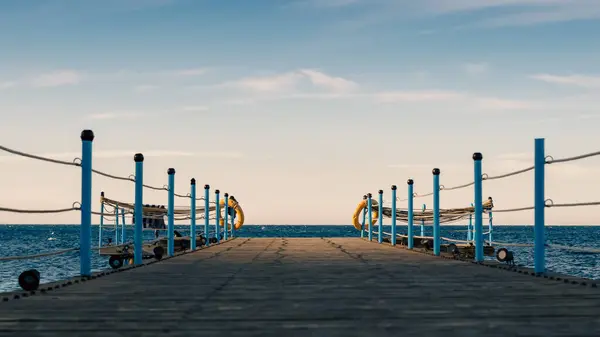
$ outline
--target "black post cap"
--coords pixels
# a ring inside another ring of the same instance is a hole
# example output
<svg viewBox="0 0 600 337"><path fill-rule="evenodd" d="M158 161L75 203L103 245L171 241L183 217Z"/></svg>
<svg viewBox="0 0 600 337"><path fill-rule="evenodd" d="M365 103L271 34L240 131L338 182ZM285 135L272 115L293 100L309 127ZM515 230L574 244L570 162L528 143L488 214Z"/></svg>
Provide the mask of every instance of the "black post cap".
<svg viewBox="0 0 600 337"><path fill-rule="evenodd" d="M93 141L94 137L94 134L92 130L83 130L80 136L82 141Z"/></svg>
<svg viewBox="0 0 600 337"><path fill-rule="evenodd" d="M371 195L373 194L369 193L367 194L368 198L371 198L373 196Z"/></svg>
<svg viewBox="0 0 600 337"><path fill-rule="evenodd" d="M229 195L230 194L226 193L225 192L224 197L229 197Z"/></svg>
<svg viewBox="0 0 600 337"><path fill-rule="evenodd" d="M173 168L169 168L167 172L169 175L175 174L175 169Z"/></svg>
<svg viewBox="0 0 600 337"><path fill-rule="evenodd" d="M367 200L366 199L368 198L367 195L363 195L363 199Z"/></svg>
<svg viewBox="0 0 600 337"><path fill-rule="evenodd" d="M391 188L393 190L397 190L397 186L396 185L392 185Z"/></svg>
<svg viewBox="0 0 600 337"><path fill-rule="evenodd" d="M217 188L215 191L215 194L219 194L220 192L219 188L218 190Z"/></svg>
<svg viewBox="0 0 600 337"><path fill-rule="evenodd" d="M144 157L143 154L139 153L138 153L134 155L134 161L137 162L142 162L144 161Z"/></svg>
<svg viewBox="0 0 600 337"><path fill-rule="evenodd" d="M378 193L379 194L383 194L383 190L379 190Z"/></svg>
<svg viewBox="0 0 600 337"><path fill-rule="evenodd" d="M210 190L210 186L207 184L205 184L204 187L204 189L208 190L209 188Z"/></svg>
<svg viewBox="0 0 600 337"><path fill-rule="evenodd" d="M104 198L105 194L102 190L101 195L102 198L103 196Z"/></svg>
<svg viewBox="0 0 600 337"><path fill-rule="evenodd" d="M439 175L440 173L440 172L439 168L434 168L432 171L433 175Z"/></svg>
<svg viewBox="0 0 600 337"><path fill-rule="evenodd" d="M482 160L483 157L481 153L477 152L475 153L474 153L472 157L473 157L473 160Z"/></svg>
<svg viewBox="0 0 600 337"><path fill-rule="evenodd" d="M411 179L408 179L407 182L408 185L413 185L414 183L415 182Z"/></svg>
<svg viewBox="0 0 600 337"><path fill-rule="evenodd" d="M191 185L196 185L196 181L195 178L192 178L191 181Z"/></svg>

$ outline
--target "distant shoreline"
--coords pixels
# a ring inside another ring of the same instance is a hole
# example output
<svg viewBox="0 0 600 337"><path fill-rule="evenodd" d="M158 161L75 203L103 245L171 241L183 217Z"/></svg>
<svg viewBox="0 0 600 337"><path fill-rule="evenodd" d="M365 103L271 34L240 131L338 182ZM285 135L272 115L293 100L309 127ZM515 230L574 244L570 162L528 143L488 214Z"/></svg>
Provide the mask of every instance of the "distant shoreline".
<svg viewBox="0 0 600 337"><path fill-rule="evenodd" d="M246 224L243 226L353 226L350 224ZM599 227L600 224L546 224L546 227ZM79 224L0 224L0 226L79 226ZM494 224L493 227L533 227L533 224ZM453 224L451 225L441 224L440 227L448 227L467 226L467 224ZM102 226L107 228L114 227L114 224L105 224ZM175 224L175 226L191 226L188 224ZM197 225L200 229L205 224L203 223L197 223ZM398 224L397 227L403 227L408 226L405 224ZM488 228L488 223L483 224L484 229ZM93 227L99 227L99 224L92 224ZM131 227L131 224L127 224L126 227ZM419 224L414 224L415 227L419 227ZM388 224L384 224L384 226L391 226ZM210 224L214 227L214 222ZM426 225L426 227L431 227L431 225ZM377 225L373 228L376 229Z"/></svg>

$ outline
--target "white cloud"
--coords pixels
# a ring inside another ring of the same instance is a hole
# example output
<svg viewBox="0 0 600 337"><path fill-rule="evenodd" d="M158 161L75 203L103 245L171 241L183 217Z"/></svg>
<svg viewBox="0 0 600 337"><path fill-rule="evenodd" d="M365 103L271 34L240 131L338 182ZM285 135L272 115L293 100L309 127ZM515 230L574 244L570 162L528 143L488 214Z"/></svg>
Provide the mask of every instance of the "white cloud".
<svg viewBox="0 0 600 337"><path fill-rule="evenodd" d="M12 81L7 81L3 82L0 82L0 90L7 89L11 88L16 86L16 82Z"/></svg>
<svg viewBox="0 0 600 337"><path fill-rule="evenodd" d="M155 85L151 85L145 84L147 85L139 85L134 87L134 91L138 93L144 93L153 91L159 87Z"/></svg>
<svg viewBox="0 0 600 337"><path fill-rule="evenodd" d="M580 75L576 74L568 75L560 76L562 75L541 74L531 75L531 78L541 81L554 84L561 85L568 85L581 87L588 88L600 88L600 76L596 76Z"/></svg>
<svg viewBox="0 0 600 337"><path fill-rule="evenodd" d="M233 82L222 84L221 87L234 87L259 92L296 92L302 84L307 83L317 88L336 93L352 91L359 86L354 82L341 77L332 76L316 70L310 69L299 69L301 70L283 73L270 76L252 77L243 78Z"/></svg>
<svg viewBox="0 0 600 337"><path fill-rule="evenodd" d="M205 68L194 68L190 69L185 69L171 72L173 74L181 76L193 76L204 75L207 71L207 69Z"/></svg>
<svg viewBox="0 0 600 337"><path fill-rule="evenodd" d="M374 95L375 100L381 103L415 102L430 101L445 101L463 99L465 98L465 94L459 92L436 90L432 90L428 91L391 91L378 93Z"/></svg>
<svg viewBox="0 0 600 337"><path fill-rule="evenodd" d="M58 70L53 72L39 75L32 80L32 85L36 87L55 87L67 85L75 85L80 83L83 77L82 74L77 71L73 70Z"/></svg>
<svg viewBox="0 0 600 337"><path fill-rule="evenodd" d="M483 74L488 72L490 67L487 63L468 63L463 66L465 71L470 75L478 75Z"/></svg>
<svg viewBox="0 0 600 337"><path fill-rule="evenodd" d="M139 112L127 111L116 111L112 112L107 112L91 114L87 117L90 119L101 120L124 119L130 119L139 117L143 114Z"/></svg>
<svg viewBox="0 0 600 337"><path fill-rule="evenodd" d="M208 111L209 109L208 107L204 106L186 106L181 109L184 111Z"/></svg>

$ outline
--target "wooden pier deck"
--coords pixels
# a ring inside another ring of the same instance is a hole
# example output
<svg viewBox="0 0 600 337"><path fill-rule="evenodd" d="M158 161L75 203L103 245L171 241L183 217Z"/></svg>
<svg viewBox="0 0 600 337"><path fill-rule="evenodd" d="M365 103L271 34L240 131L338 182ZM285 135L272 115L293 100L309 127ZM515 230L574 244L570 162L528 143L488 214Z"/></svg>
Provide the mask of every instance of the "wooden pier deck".
<svg viewBox="0 0 600 337"><path fill-rule="evenodd" d="M0 336L104 336L336 336L474 336L478 337L507 336L600 336L600 288L570 284L428 255L386 245L380 245L356 238L306 239L238 238L223 244L149 265L28 297L0 303Z"/></svg>

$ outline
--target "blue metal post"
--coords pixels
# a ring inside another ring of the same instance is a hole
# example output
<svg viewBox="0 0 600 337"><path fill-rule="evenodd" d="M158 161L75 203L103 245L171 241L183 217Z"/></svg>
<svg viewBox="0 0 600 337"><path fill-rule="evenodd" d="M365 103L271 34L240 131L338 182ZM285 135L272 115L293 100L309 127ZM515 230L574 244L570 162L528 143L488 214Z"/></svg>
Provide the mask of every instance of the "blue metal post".
<svg viewBox="0 0 600 337"><path fill-rule="evenodd" d="M123 208L121 209L122 213L122 228L121 243L124 244L126 239L126 226L125 209Z"/></svg>
<svg viewBox="0 0 600 337"><path fill-rule="evenodd" d="M228 213L229 211L229 207L228 203L229 201L229 197L228 193L225 193L224 196L224 240L227 240L228 238L228 225L229 217Z"/></svg>
<svg viewBox="0 0 600 337"><path fill-rule="evenodd" d="M379 196L378 201L379 201L378 208L378 243L382 243L383 241L383 190L379 190L378 192Z"/></svg>
<svg viewBox="0 0 600 337"><path fill-rule="evenodd" d="M440 233L439 210L439 190L440 192L439 183L439 177L440 171L437 167L432 170L433 176L433 210L434 220L433 226L434 248L434 255L439 256L440 254Z"/></svg>
<svg viewBox="0 0 600 337"><path fill-rule="evenodd" d="M82 143L82 153L81 168L82 175L81 198L81 217L80 240L80 276L91 276L91 234L92 230L91 226L92 208L92 146L94 135L92 130L83 130L80 136Z"/></svg>
<svg viewBox="0 0 600 337"><path fill-rule="evenodd" d="M483 238L482 215L483 211L482 200L482 158L483 158L481 153L473 153L474 167L474 199L475 208L474 206L475 230L475 262L481 262L484 260L483 249Z"/></svg>
<svg viewBox="0 0 600 337"><path fill-rule="evenodd" d="M413 227L414 218L413 209L413 203L414 199L413 188L414 181L412 179L408 179L407 181L408 187L408 230L407 228L408 234L408 249L413 249L414 245L414 241L413 236L414 238Z"/></svg>
<svg viewBox="0 0 600 337"><path fill-rule="evenodd" d="M135 227L134 228L134 264L138 265L143 263L142 262L143 222L143 165L144 157L140 152L133 157L136 164L135 173L135 195L134 218Z"/></svg>
<svg viewBox="0 0 600 337"><path fill-rule="evenodd" d="M191 202L191 209L190 240L190 247L192 251L197 249L196 248L196 193L196 181L193 177L191 180L191 190L190 194Z"/></svg>
<svg viewBox="0 0 600 337"><path fill-rule="evenodd" d="M175 172L175 168L169 168L167 172L168 174L168 227L167 225L168 231L168 256L174 256L174 194Z"/></svg>
<svg viewBox="0 0 600 337"><path fill-rule="evenodd" d="M425 236L425 232L424 227L425 229L424 223L425 221L422 217L421 221L420 232L421 237L423 237ZM422 212L424 215L426 208L426 204L423 204L422 207Z"/></svg>
<svg viewBox="0 0 600 337"><path fill-rule="evenodd" d="M209 240L209 200L210 194L209 196L210 187L207 183L205 186L204 184L205 194L204 198L205 200L205 223L204 234L206 241L205 246L207 247L210 245Z"/></svg>
<svg viewBox="0 0 600 337"><path fill-rule="evenodd" d="M545 273L545 236L544 232L545 228L545 142L544 138L535 138L534 179L534 248L534 268L536 274Z"/></svg>
<svg viewBox="0 0 600 337"><path fill-rule="evenodd" d="M216 243L220 243L220 235L219 237L220 232L219 225L220 227L219 221L220 223L220 192L217 188L217 190L215 190L216 213L215 226L215 233Z"/></svg>
<svg viewBox="0 0 600 337"><path fill-rule="evenodd" d="M367 201L368 215L368 240L371 241L372 241L373 232L372 223L372 194L370 193L368 193L367 197L368 197Z"/></svg>
<svg viewBox="0 0 600 337"><path fill-rule="evenodd" d="M231 215L231 233L230 237L232 240L235 236L235 222L236 208L234 208ZM239 205L237 205L237 200L235 200L235 198L233 195L229 197L233 200L236 207L239 207Z"/></svg>
<svg viewBox="0 0 600 337"><path fill-rule="evenodd" d="M473 215L471 212L469 215L469 219L467 233L467 241L471 241L473 240L472 231L473 226L472 221ZM471 203L471 207L474 207L474 205L475 204Z"/></svg>
<svg viewBox="0 0 600 337"><path fill-rule="evenodd" d="M364 194L363 199L365 202L365 206L363 209L363 216L361 228L361 238L364 238L365 234L364 234L365 232L366 218L368 206L367 203L368 203L367 199L367 195L365 195Z"/></svg>
<svg viewBox="0 0 600 337"><path fill-rule="evenodd" d="M104 192L101 192L101 206L100 210L101 216L100 214L99 230L98 243L98 247L102 247L102 240L104 216L104 209L105 211L104 202Z"/></svg>
<svg viewBox="0 0 600 337"><path fill-rule="evenodd" d="M397 194L396 189L397 191L397 186L392 184L391 188L392 192L392 200L391 229L391 245L394 246L396 245L397 233L396 222L397 224L397 211L396 206Z"/></svg>
<svg viewBox="0 0 600 337"><path fill-rule="evenodd" d="M119 207L117 206L114 211L115 219L115 229L114 227L115 235L115 245L118 245L119 243L119 230L118 232L119 224Z"/></svg>
<svg viewBox="0 0 600 337"><path fill-rule="evenodd" d="M489 215L488 232L489 230L488 236L489 240L489 245L492 245L492 241L493 223L493 217L491 209L488 214Z"/></svg>

